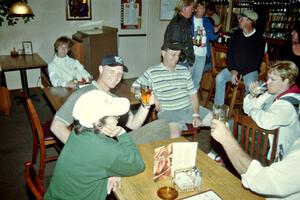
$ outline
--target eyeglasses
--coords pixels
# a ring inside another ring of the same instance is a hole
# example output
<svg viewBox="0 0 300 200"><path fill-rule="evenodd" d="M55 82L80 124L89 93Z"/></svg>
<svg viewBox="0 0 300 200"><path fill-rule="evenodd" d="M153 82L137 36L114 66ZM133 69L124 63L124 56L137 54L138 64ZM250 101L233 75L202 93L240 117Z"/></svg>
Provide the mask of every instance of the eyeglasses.
<svg viewBox="0 0 300 200"><path fill-rule="evenodd" d="M282 80L281 78L276 79L269 77L267 77L267 80L270 81L274 82L279 80L283 81Z"/></svg>

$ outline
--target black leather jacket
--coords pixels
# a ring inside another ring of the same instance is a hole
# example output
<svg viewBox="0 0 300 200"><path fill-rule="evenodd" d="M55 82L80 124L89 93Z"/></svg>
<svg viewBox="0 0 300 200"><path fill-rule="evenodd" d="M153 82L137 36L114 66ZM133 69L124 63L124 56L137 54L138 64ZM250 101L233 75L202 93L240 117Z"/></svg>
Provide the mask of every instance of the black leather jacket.
<svg viewBox="0 0 300 200"><path fill-rule="evenodd" d="M185 50L181 51L185 54L185 58L189 65L192 66L195 60L194 52L193 47L192 35L190 29L190 21L178 13L170 22L167 27L164 36L164 42L181 42Z"/></svg>

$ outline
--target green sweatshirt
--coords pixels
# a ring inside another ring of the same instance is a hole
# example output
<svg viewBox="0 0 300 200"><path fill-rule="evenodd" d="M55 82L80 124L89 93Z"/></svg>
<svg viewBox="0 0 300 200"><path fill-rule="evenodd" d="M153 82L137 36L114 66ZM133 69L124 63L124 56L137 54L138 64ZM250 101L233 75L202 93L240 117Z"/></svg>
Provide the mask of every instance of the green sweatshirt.
<svg viewBox="0 0 300 200"><path fill-rule="evenodd" d="M79 199L104 200L107 195L106 189L108 177L115 176L130 176L135 175L143 171L145 167L143 160L131 138L126 132L117 138L119 140L117 141L102 134L96 134L92 132L87 132L77 135L73 132L72 132L59 157L55 169L50 185L45 195L45 200L66 199L75 200Z"/></svg>

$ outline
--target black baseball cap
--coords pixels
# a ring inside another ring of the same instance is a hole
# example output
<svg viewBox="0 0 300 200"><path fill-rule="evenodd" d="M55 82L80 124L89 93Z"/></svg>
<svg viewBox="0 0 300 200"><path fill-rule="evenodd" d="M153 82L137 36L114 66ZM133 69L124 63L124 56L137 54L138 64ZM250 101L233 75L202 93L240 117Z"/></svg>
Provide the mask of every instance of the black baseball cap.
<svg viewBox="0 0 300 200"><path fill-rule="evenodd" d="M176 41L172 42L173 41L165 41L161 48L161 50L165 50L169 49L177 51L179 50L183 50L184 49L181 43Z"/></svg>
<svg viewBox="0 0 300 200"><path fill-rule="evenodd" d="M124 72L128 72L128 70L127 66L124 65L124 62L122 58L118 56L110 55L106 55L108 56L104 56L102 59L101 65L104 66L106 65L112 67L119 66L123 66L123 70Z"/></svg>

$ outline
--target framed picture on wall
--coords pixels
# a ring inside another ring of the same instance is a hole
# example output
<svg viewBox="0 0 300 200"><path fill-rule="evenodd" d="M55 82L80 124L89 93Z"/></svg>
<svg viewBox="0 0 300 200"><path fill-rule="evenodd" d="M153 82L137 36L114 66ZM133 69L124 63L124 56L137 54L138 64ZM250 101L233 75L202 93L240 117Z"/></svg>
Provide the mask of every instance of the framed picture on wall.
<svg viewBox="0 0 300 200"><path fill-rule="evenodd" d="M177 3L177 1L171 0L160 0L160 20L171 20L173 18L174 14L174 9Z"/></svg>
<svg viewBox="0 0 300 200"><path fill-rule="evenodd" d="M91 6L91 0L66 0L66 19L69 20L91 20L92 11Z"/></svg>
<svg viewBox="0 0 300 200"><path fill-rule="evenodd" d="M24 54L29 55L33 54L32 43L31 41L23 41L22 44L24 52Z"/></svg>

